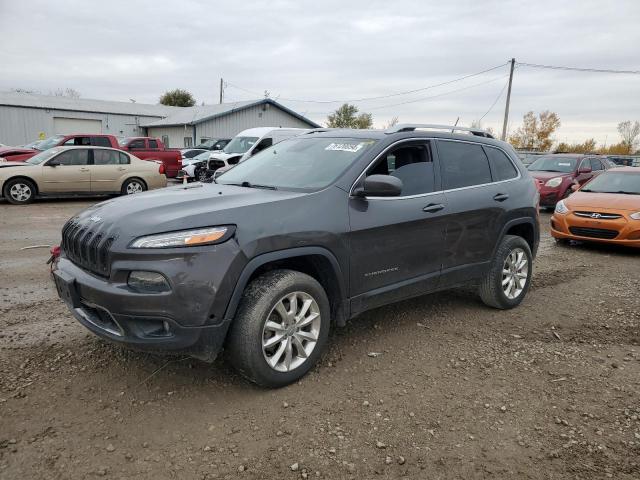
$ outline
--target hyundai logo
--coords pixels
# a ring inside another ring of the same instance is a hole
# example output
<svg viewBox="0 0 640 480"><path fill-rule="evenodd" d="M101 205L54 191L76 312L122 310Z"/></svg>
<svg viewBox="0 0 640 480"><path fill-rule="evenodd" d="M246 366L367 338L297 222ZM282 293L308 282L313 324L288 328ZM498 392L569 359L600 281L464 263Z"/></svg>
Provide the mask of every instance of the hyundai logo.
<svg viewBox="0 0 640 480"><path fill-rule="evenodd" d="M591 215L591 219L592 218L596 219L601 217L601 214L599 213L592 213Z"/></svg>

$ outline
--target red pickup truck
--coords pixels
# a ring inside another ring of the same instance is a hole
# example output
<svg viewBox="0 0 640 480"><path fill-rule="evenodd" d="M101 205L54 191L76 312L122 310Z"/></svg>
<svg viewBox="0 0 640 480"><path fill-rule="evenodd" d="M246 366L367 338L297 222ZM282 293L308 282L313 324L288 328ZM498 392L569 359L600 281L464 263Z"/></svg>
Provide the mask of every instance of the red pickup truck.
<svg viewBox="0 0 640 480"><path fill-rule="evenodd" d="M126 150L140 159L160 161L164 164L167 177L175 177L181 168L181 155L179 149L167 149L159 139L144 137L129 137L119 139L113 135L91 134L74 134L72 135L56 135L38 143L35 149L16 149L12 147L6 147L0 148L0 161L24 161L41 152L57 146L80 146L87 145L108 147Z"/></svg>

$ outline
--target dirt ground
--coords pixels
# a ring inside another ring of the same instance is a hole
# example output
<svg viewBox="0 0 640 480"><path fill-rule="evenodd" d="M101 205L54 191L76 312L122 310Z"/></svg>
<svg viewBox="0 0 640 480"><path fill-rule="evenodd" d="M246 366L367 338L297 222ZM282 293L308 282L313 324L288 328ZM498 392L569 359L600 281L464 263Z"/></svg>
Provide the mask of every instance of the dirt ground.
<svg viewBox="0 0 640 480"><path fill-rule="evenodd" d="M470 288L420 298L369 312L331 335L330 347L320 364L299 383L276 391L263 390L246 383L220 361L211 366L191 359L133 353L98 339L78 324L57 298L47 269L48 248L21 250L24 246L58 244L60 228L68 217L92 203L84 201L43 201L23 208L0 203L0 479L96 478L185 479L242 478L250 479L363 478L471 479L640 478L640 252L588 245L556 246L547 233L549 214L542 214L543 233L532 289L521 308L500 312L483 306Z"/></svg>

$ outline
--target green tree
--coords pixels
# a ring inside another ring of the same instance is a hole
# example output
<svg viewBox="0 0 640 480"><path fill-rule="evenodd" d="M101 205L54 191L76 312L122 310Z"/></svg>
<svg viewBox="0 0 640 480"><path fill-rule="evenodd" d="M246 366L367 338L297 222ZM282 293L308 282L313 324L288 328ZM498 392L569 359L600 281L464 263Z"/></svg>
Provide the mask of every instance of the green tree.
<svg viewBox="0 0 640 480"><path fill-rule="evenodd" d="M372 128L373 120L371 113L362 113L358 115L359 110L356 106L345 103L332 114L329 115L327 119L327 126L330 128L342 128L365 129Z"/></svg>
<svg viewBox="0 0 640 480"><path fill-rule="evenodd" d="M523 124L509 138L509 142L516 148L541 151L548 151L551 147L554 141L552 137L553 133L559 128L561 124L559 116L555 113L547 110L540 113L537 117L533 111L527 112L523 118Z"/></svg>
<svg viewBox="0 0 640 480"><path fill-rule="evenodd" d="M186 90L180 89L175 89L166 92L159 98L159 103L163 105L172 106L189 107L194 106L196 102L192 94Z"/></svg>

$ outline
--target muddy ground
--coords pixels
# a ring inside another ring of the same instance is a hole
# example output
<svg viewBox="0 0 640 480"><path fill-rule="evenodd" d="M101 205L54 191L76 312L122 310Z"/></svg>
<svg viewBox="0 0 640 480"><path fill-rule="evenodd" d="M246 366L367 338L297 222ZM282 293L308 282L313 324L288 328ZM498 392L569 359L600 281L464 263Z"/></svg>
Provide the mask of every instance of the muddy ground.
<svg viewBox="0 0 640 480"><path fill-rule="evenodd" d="M330 346L321 363L299 383L276 391L260 389L242 380L220 361L211 366L191 359L158 357L131 352L100 340L80 327L57 298L46 267L47 249L20 250L23 246L58 244L60 227L68 217L92 203L85 201L45 201L21 208L0 203L0 479L138 478L143 479L284 478L489 478L508 479L601 478L640 479L640 256L629 250L586 245L556 246L547 233L548 214L542 214L543 236L532 289L522 307L508 312L484 308L470 288L420 298L369 312L331 335Z"/></svg>

